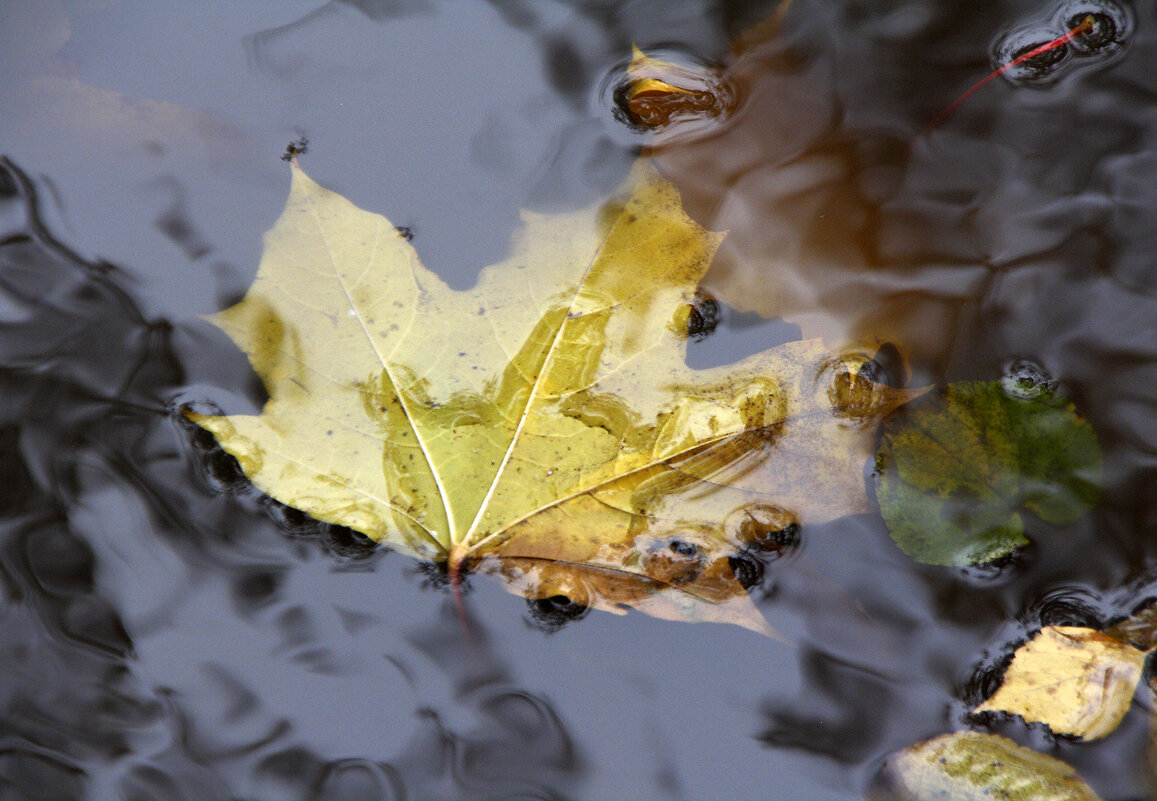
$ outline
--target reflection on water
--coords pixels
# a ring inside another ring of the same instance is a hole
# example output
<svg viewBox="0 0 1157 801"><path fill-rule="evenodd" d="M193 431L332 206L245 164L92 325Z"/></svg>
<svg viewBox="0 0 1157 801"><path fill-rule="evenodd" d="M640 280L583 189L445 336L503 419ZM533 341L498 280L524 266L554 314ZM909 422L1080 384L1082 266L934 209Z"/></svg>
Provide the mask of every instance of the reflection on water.
<svg viewBox="0 0 1157 801"><path fill-rule="evenodd" d="M1151 9L1114 0L1136 23L1122 46L1097 59L1068 50L1050 81L993 80L926 135L926 124L995 66L1005 39L1026 27L1046 38L1087 4L1009 0L984 5L828 0L794 4L778 37L729 60L727 42L770 4L558 2L390 2L383 0L220 13L141 3L118 8L13 1L0 8L0 98L16 112L0 115L0 270L0 732L0 795L17 798L859 798L888 752L963 725L1013 644L1042 624L1110 624L1153 596L1157 357L1154 317L1157 156ZM746 631L593 615L544 632L522 620L522 604L479 581L466 598L472 625L464 636L447 600L401 559L366 550L344 533L292 519L198 451L170 411L177 401L235 393L235 408L265 401L242 356L194 317L225 305L251 281L263 232L282 204L284 143L306 132L321 178L412 229L436 269L461 288L504 250L520 205L574 209L618 182L641 139L607 118L599 83L628 55L631 41L727 70L743 102L726 123L659 150L658 158L704 226L732 231L708 283L725 314L703 346L747 352L742 333L895 343L914 382L999 379L1007 365L1035 363L1094 426L1106 457L1102 504L1071 527L1028 522L1031 547L1000 569L968 572L917 564L898 551L874 512L801 527L792 552L751 574L753 598L796 648L760 642ZM1007 721L995 730L1074 764L1105 800L1146 797L1146 713L1139 703L1104 743L1059 743ZM742 325L757 311L785 328Z"/></svg>

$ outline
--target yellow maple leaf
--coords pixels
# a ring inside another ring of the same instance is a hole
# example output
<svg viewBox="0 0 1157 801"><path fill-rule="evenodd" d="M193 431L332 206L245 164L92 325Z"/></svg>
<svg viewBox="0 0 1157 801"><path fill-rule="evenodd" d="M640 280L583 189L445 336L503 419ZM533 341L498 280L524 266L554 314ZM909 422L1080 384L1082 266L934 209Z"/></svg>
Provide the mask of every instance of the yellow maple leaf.
<svg viewBox="0 0 1157 801"><path fill-rule="evenodd" d="M1028 642L1018 648L998 690L973 712L1005 712L1018 715L1027 721L1043 723L1055 732L1092 740L1104 737L1116 728L1128 709L1143 668L1146 652L1093 629L1068 626L1050 626L1044 628Z"/></svg>
<svg viewBox="0 0 1157 801"><path fill-rule="evenodd" d="M873 384L856 371L863 359L837 359L816 341L791 342L727 366L699 371L685 366L684 355L696 289L723 234L708 233L685 215L676 189L643 161L613 202L555 217L528 213L506 260L483 271L473 289L455 292L421 264L415 249L384 219L315 184L294 162L288 205L267 236L259 273L243 301L212 318L247 354L271 396L260 416L188 416L213 434L259 490L320 520L348 526L411 556L447 564L452 581L465 569L499 574L528 599L565 595L581 604L619 612L630 606L667 619L727 621L771 633L732 570L732 558L799 519L821 519L866 509L861 469L872 443L869 423L912 394Z"/></svg>

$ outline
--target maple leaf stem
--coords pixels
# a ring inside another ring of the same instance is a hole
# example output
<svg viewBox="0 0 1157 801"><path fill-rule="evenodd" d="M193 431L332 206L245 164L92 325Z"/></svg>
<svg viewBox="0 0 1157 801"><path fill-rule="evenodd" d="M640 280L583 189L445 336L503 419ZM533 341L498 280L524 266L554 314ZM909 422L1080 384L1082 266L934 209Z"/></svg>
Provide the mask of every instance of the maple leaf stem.
<svg viewBox="0 0 1157 801"><path fill-rule="evenodd" d="M465 626L467 621L461 586L462 566L469 551L468 547L459 544L451 547L448 554L447 565L447 572L455 605L460 622Z"/></svg>
<svg viewBox="0 0 1157 801"><path fill-rule="evenodd" d="M927 133L938 125L968 98L977 91L991 81L1008 70L1022 63L1066 44L1078 36L1091 31L1095 24L1092 15L1086 15L1085 19L1078 25L1063 35L1028 51L1011 61L1003 65L973 85L963 93L930 122L924 132Z"/></svg>

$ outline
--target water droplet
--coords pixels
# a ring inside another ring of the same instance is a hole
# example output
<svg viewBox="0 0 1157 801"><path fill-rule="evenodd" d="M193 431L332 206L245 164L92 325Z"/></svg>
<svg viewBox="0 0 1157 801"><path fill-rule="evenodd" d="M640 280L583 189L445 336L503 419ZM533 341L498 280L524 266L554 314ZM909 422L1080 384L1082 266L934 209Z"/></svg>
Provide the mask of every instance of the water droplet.
<svg viewBox="0 0 1157 801"><path fill-rule="evenodd" d="M1052 26L1033 25L1018 27L1008 32L997 41L993 54L994 68L1005 68L1000 75L1016 85L1043 85L1055 81L1061 75L1061 68L1071 60L1072 53L1069 43L1059 44L1017 64L1013 63L1027 54L1048 44L1064 34L1063 30L1054 30Z"/></svg>
<svg viewBox="0 0 1157 801"><path fill-rule="evenodd" d="M793 513L771 504L753 503L742 507L729 514L724 523L725 534L732 543L763 558L777 558L798 546L800 528Z"/></svg>
<svg viewBox="0 0 1157 801"><path fill-rule="evenodd" d="M881 411L887 408L887 386L875 380L881 370L866 354L850 352L831 359L823 367L817 377L817 384L825 389L832 414L851 426L865 426L874 423Z"/></svg>
<svg viewBox="0 0 1157 801"><path fill-rule="evenodd" d="M1102 56L1112 54L1122 49L1131 36L1134 26L1133 14L1127 7L1113 0L1077 0L1063 4L1057 15L1057 24L1069 30L1082 24L1088 18L1092 29L1072 39L1071 46L1074 53L1079 56L1097 55Z"/></svg>
<svg viewBox="0 0 1157 801"><path fill-rule="evenodd" d="M333 555L344 558L349 561L358 561L374 557L380 557L386 553L386 549L381 549L375 542L361 532L342 526L330 524L323 524L320 533L321 540L326 549Z"/></svg>
<svg viewBox="0 0 1157 801"><path fill-rule="evenodd" d="M1029 620L1036 619L1043 626L1075 626L1100 629L1104 627L1106 615L1102 611L1102 600L1094 593L1084 587L1072 586L1065 586L1053 590L1043 596L1024 613L1022 617Z"/></svg>
<svg viewBox="0 0 1157 801"><path fill-rule="evenodd" d="M718 325L721 315L720 306L714 297L702 290L698 290L690 303L690 308L687 318L687 336L696 342L712 334Z"/></svg>
<svg viewBox="0 0 1157 801"><path fill-rule="evenodd" d="M728 558L729 565L736 579L744 589L748 589L760 583L763 579L764 569L763 564L750 555L742 553Z"/></svg>
<svg viewBox="0 0 1157 801"><path fill-rule="evenodd" d="M625 129L634 135L663 131L665 141L671 133L681 141L688 136L694 136L730 115L737 105L737 89L719 70L688 53L669 50L656 50L644 54L638 51L630 61L617 64L604 77L599 90L600 104L607 109L620 130Z"/></svg>
<svg viewBox="0 0 1157 801"><path fill-rule="evenodd" d="M1005 366L1001 379L1002 388L1008 396L1026 400L1036 399L1047 393L1055 392L1056 388L1056 382L1039 363L1029 359L1018 359Z"/></svg>
<svg viewBox="0 0 1157 801"><path fill-rule="evenodd" d="M538 628L548 633L554 633L568 623L585 617L589 611L589 607L576 602L566 595L557 594L546 598L527 598L526 601L531 622Z"/></svg>

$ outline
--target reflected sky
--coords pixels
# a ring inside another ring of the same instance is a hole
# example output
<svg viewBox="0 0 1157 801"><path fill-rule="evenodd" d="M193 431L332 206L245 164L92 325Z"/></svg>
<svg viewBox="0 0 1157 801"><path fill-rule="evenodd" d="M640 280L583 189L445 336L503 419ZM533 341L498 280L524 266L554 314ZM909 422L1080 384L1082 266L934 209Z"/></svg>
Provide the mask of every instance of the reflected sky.
<svg viewBox="0 0 1157 801"><path fill-rule="evenodd" d="M1009 569L982 574L916 565L896 549L872 512L803 527L797 551L768 565L752 595L793 648L736 628L592 614L548 635L528 621L524 601L483 580L471 584L467 638L447 597L404 559L325 546L322 537L287 534L256 492L217 478L169 410L173 400L233 394L241 406L265 401L242 354L195 316L228 306L248 287L289 183L279 157L288 141L308 135L312 176L411 230L427 264L459 289L503 253L522 205L550 212L580 206L620 181L636 143L607 120L598 89L633 41L691 54L696 63L725 62L727 39L759 14L761 3L293 2L205 11L195 5L13 1L0 6L0 145L0 377L0 560L4 782L51 789L51 797L220 798L420 797L858 798L887 752L959 725L966 684L1032 627L1062 590L1111 619L1151 592L1157 342L1152 335L1154 198L1153 39L1145 15L1122 54L1036 89L989 84L931 136L918 138L928 120L986 72L1001 35L1040 16L1038 2L1007 0L974 10L868 0L797 3L780 46L763 51L743 90L748 103L718 136L661 156L704 226L731 229L733 242L710 287L729 310L709 347L750 354L748 335L887 338L905 351L916 379L991 380L1013 359L1038 360L1099 432L1105 452L1106 497L1098 511L1068 529L1037 525L1033 549ZM1106 798L1144 795L1135 774L1147 724L1138 709L1109 746L1052 745L1003 729L1072 761ZM778 316L791 331L744 323L756 311Z"/></svg>

